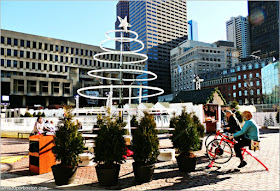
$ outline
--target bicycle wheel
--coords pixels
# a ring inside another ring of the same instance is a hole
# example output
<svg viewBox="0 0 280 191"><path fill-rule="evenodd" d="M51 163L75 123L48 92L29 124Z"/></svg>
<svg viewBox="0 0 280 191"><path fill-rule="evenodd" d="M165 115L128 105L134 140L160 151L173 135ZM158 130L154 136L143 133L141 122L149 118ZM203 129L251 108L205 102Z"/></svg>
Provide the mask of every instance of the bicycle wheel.
<svg viewBox="0 0 280 191"><path fill-rule="evenodd" d="M217 135L216 132L211 134L210 134L206 137L205 142L205 146L207 149L207 146L211 141L215 139L222 138L222 136L221 135Z"/></svg>
<svg viewBox="0 0 280 191"><path fill-rule="evenodd" d="M223 141L221 143L221 139L214 139L208 144L206 148L207 156L208 156L210 160L214 160L215 163L219 164L223 164L229 161L231 158L233 154L233 152L230 146L227 142Z"/></svg>

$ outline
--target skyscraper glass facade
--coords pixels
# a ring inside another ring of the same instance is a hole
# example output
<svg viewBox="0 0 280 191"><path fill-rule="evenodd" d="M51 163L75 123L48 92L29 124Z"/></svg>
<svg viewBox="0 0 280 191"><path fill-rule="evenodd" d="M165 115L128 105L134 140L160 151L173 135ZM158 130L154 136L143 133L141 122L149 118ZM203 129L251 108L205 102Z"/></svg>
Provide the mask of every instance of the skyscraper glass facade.
<svg viewBox="0 0 280 191"><path fill-rule="evenodd" d="M171 93L170 61L170 50L176 47L181 42L187 39L187 29L188 25L187 20L186 0L162 1L164 0L149 0L145 1L130 1L129 8L130 24L132 25L131 29L139 34L139 40L143 41L145 48L140 52L146 54L149 58L144 69L156 73L158 77L157 80L149 82L142 82L143 85L155 86L164 89L166 95L167 94ZM140 49L142 45L133 41L130 45L130 49L133 50ZM139 77L142 78L147 78L146 74ZM148 94L147 90L143 94Z"/></svg>
<svg viewBox="0 0 280 191"><path fill-rule="evenodd" d="M278 105L280 103L279 100L279 95L280 97L279 90L280 86L279 85L280 76L279 69L279 62L275 62L268 65L261 69L262 85L263 88L262 91L263 96L264 104L274 104Z"/></svg>

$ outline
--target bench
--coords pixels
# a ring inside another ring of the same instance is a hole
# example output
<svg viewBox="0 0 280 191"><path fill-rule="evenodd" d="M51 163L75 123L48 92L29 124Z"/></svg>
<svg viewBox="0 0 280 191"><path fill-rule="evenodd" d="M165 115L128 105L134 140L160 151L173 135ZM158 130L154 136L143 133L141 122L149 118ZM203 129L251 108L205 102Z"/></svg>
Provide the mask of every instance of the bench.
<svg viewBox="0 0 280 191"><path fill-rule="evenodd" d="M29 135L31 134L29 133L28 133L24 132L26 133L18 132L18 139L20 134L21 134L21 137L22 139L24 134Z"/></svg>

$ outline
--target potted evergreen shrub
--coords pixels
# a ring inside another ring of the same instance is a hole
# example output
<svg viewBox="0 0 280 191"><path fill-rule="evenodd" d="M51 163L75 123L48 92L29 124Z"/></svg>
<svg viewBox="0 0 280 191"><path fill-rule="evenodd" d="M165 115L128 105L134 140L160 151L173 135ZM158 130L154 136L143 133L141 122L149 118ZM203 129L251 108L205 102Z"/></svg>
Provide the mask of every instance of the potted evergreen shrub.
<svg viewBox="0 0 280 191"><path fill-rule="evenodd" d="M178 166L180 171L185 172L191 172L195 170L197 159L195 155L191 152L199 149L200 140L199 142L199 134L197 130L197 125L194 121L193 118L193 114L187 113L185 109L186 108L184 108L180 116L176 117L174 116L171 120L171 122L170 127L175 129L174 130L171 139L173 143L174 148L175 148L179 151L179 155L176 158Z"/></svg>
<svg viewBox="0 0 280 191"><path fill-rule="evenodd" d="M78 126L74 122L71 108L68 106L64 106L64 116L60 118L57 126L57 130L55 136L55 146L51 149L55 155L57 160L62 163L52 166L53 176L57 185L63 185L72 183L74 181L77 169L79 158L79 154L83 153L84 145L82 136L80 132L78 132Z"/></svg>
<svg viewBox="0 0 280 191"><path fill-rule="evenodd" d="M159 154L159 141L157 136L158 132L156 129L156 124L153 116L147 113L144 113L144 117L141 120L139 126L136 122L135 124L137 128L133 131L132 136L132 151L134 152L133 157L134 161L133 165L133 169L136 181L143 183L143 182L147 182L151 181L153 177L155 164L157 160L157 158Z"/></svg>
<svg viewBox="0 0 280 191"><path fill-rule="evenodd" d="M95 148L94 150L95 156L94 160L97 164L96 168L97 176L99 183L99 185L104 186L112 186L118 183L118 177L120 169L120 164L124 161L124 157L126 153L126 147L125 142L123 137L125 124L120 120L111 119L110 117L106 117L102 118L100 117L97 125L99 129L98 134L95 140Z"/></svg>
<svg viewBox="0 0 280 191"><path fill-rule="evenodd" d="M201 150L202 148L203 141L205 134L205 129L204 127L197 116L193 113L192 114L193 121L197 129L197 131L199 135L200 144L198 150Z"/></svg>

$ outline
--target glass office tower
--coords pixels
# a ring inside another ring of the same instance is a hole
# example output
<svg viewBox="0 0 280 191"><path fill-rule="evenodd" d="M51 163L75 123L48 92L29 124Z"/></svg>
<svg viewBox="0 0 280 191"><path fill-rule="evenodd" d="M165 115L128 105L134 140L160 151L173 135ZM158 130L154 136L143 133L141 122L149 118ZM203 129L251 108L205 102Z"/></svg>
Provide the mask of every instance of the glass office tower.
<svg viewBox="0 0 280 191"><path fill-rule="evenodd" d="M176 0L172 1L160 0L148 0L146 1L130 1L129 6L129 19L132 26L130 29L138 33L139 35L139 39L145 44L145 48L142 50L149 58L144 69L156 73L158 77L157 80L149 82L144 82L141 84L163 88L166 94L171 94L170 61L170 50L178 46L178 44L187 39L187 29L188 25L187 18L187 13L186 0ZM130 50L135 50L142 47L139 43L132 42L130 45ZM147 75L143 75L139 78L147 78ZM147 89L142 95L148 94ZM156 101L157 97L155 100L148 100L151 101ZM148 101L147 99L142 101Z"/></svg>
<svg viewBox="0 0 280 191"><path fill-rule="evenodd" d="M275 62L268 65L261 69L262 85L262 92L263 96L264 104L268 104L279 105L279 95L280 97L279 90L280 86L279 85L280 76L279 67L279 62Z"/></svg>

